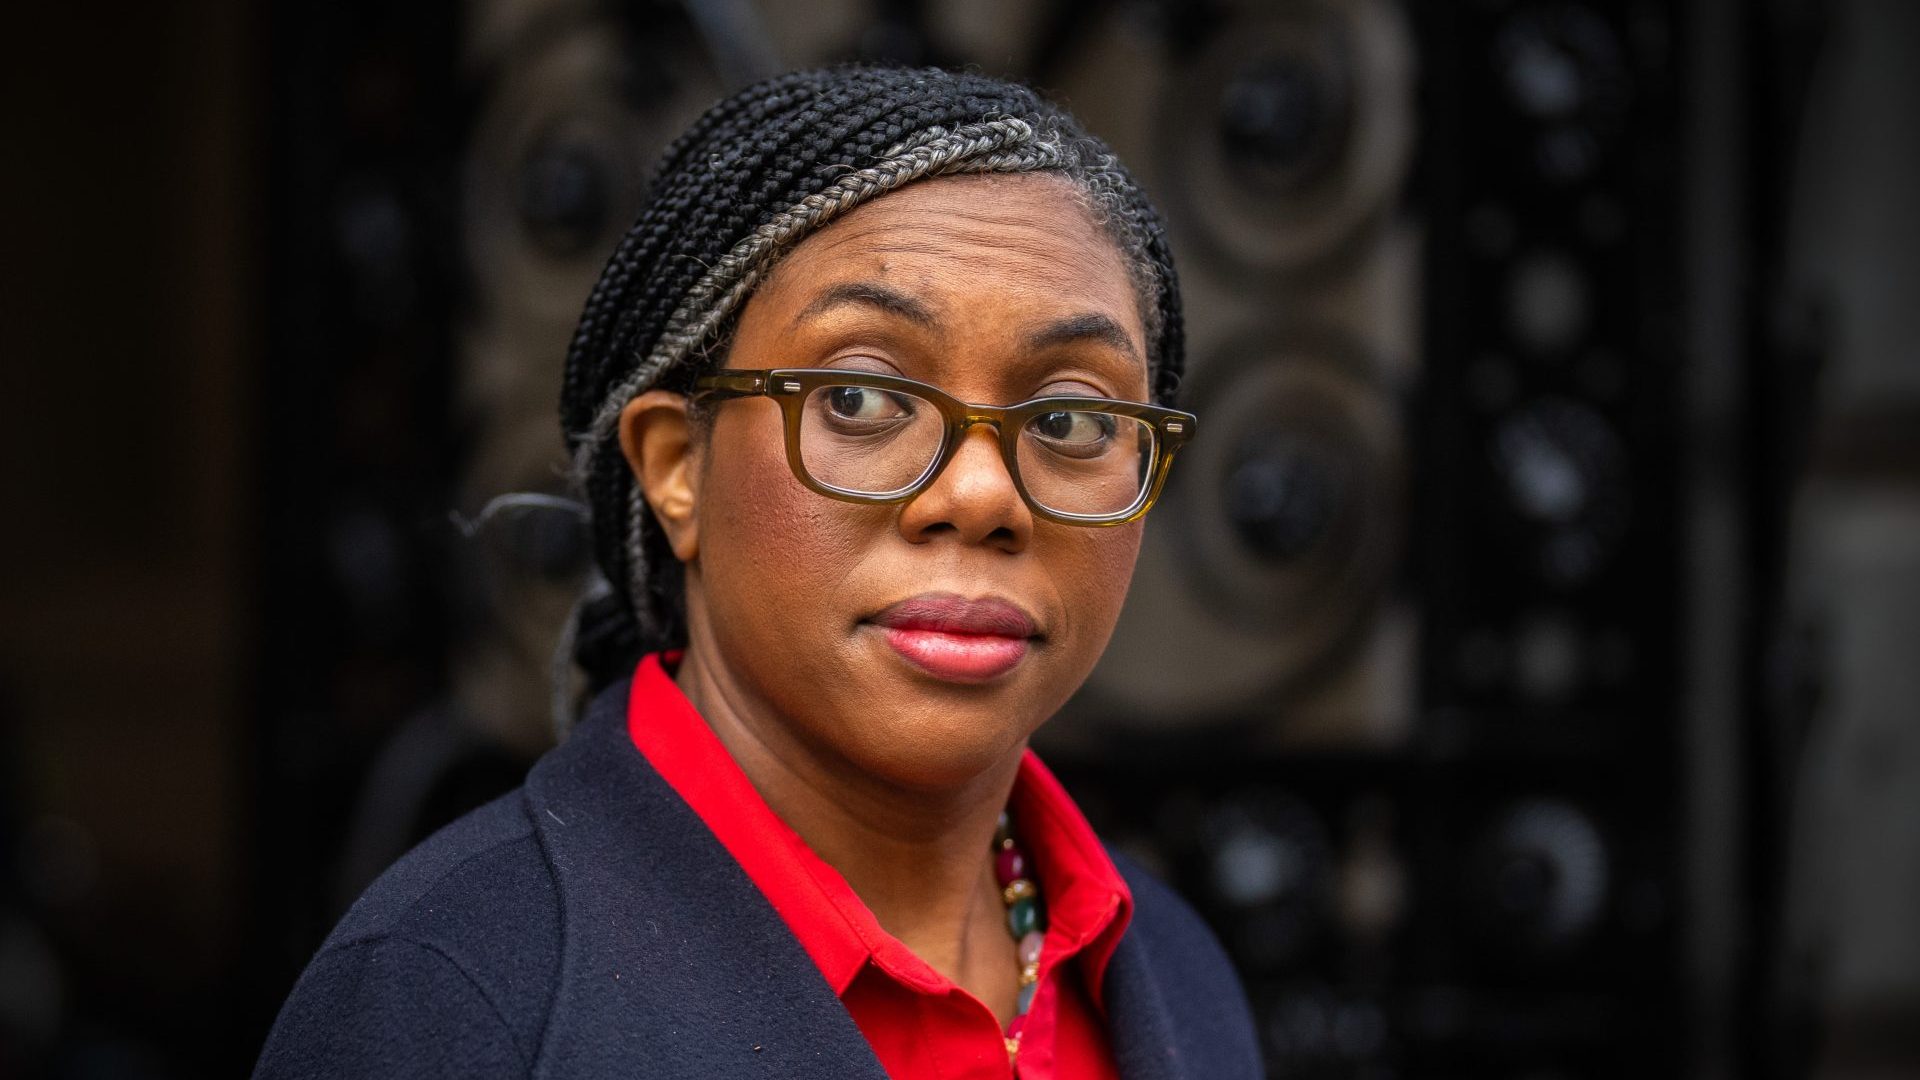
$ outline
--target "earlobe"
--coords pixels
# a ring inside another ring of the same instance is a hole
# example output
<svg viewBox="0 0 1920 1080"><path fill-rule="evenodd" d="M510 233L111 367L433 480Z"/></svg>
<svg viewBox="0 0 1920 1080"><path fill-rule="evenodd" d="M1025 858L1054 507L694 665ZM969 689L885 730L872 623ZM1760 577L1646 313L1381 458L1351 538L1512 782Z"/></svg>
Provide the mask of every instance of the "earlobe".
<svg viewBox="0 0 1920 1080"><path fill-rule="evenodd" d="M622 452L676 557L685 563L697 555L698 501L694 447L686 397L666 390L650 390L629 401L622 411L617 429Z"/></svg>

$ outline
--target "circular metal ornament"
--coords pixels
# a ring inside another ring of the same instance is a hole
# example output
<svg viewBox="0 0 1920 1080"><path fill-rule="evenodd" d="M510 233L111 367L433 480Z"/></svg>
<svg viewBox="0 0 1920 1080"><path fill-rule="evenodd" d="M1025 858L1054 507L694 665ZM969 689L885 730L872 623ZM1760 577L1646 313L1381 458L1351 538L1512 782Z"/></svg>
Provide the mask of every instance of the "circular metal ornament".
<svg viewBox="0 0 1920 1080"><path fill-rule="evenodd" d="M1155 510L1121 624L1088 684L1089 693L1165 723L1211 725L1230 718L1270 715L1278 702L1342 656L1372 621L1393 577L1401 544L1405 477L1402 411L1369 357L1334 334L1306 332L1272 335L1289 345L1275 347L1266 336L1237 342L1197 364L1188 400L1206 427L1183 453Z"/></svg>
<svg viewBox="0 0 1920 1080"><path fill-rule="evenodd" d="M1283 273L1312 267L1343 249L1394 204L1414 147L1413 48L1403 12L1383 0L1315 0L1260 14L1227 16L1170 82L1177 89L1164 100L1156 120L1159 173L1175 220L1200 240L1200 253L1233 272Z"/></svg>

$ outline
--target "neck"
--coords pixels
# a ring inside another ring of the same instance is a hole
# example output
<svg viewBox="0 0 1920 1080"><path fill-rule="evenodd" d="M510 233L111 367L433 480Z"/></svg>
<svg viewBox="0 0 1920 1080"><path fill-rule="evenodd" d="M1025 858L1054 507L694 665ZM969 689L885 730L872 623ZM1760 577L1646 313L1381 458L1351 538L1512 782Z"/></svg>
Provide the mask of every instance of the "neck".
<svg viewBox="0 0 1920 1080"><path fill-rule="evenodd" d="M710 659L696 641L682 659L675 681L769 805L815 853L839 871L885 929L931 966L1005 1015L1012 1009L1010 970L1014 960L1004 925L1004 909L992 871L991 846L997 815L1005 807L1018 767L1018 752L959 790L926 791L889 783L821 746L811 744L759 694Z"/></svg>

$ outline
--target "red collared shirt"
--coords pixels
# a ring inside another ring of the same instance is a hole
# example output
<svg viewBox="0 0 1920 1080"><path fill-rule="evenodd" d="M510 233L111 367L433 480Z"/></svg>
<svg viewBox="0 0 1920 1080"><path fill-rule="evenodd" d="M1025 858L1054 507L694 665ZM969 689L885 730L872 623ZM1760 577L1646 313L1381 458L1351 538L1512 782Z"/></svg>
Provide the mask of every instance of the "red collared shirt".
<svg viewBox="0 0 1920 1080"><path fill-rule="evenodd" d="M863 1032L891 1080L1004 1080L1015 1075L998 1021L986 1005L939 973L886 931L838 872L816 854L773 812L675 683L657 653L640 660L629 700L629 729L635 745L653 767L697 813L783 918ZM1132 914L1132 895L1087 822L1053 775L1029 750L1020 763L1010 806L1039 891L1047 922L1035 996L1022 1030L1017 1064L1020 1080L1118 1080L1106 1031L1101 986L1106 967Z"/></svg>

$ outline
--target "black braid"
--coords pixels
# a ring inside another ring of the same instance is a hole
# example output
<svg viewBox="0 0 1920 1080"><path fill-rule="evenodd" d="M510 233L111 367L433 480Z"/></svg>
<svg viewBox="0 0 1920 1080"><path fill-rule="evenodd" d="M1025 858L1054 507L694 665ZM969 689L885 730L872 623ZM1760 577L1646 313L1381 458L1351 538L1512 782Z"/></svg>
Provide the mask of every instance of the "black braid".
<svg viewBox="0 0 1920 1080"><path fill-rule="evenodd" d="M583 607L574 649L595 688L619 678L643 651L685 644L682 571L641 501L611 425L622 405L648 386L687 391L703 371L720 363L741 303L786 249L850 206L920 177L954 173L1048 171L1067 178L1123 253L1133 274L1149 336L1151 384L1156 401L1173 400L1183 366L1181 314L1175 272L1159 215L1111 152L1068 114L1025 87L973 74L934 70L851 66L785 74L720 101L669 146L651 183L648 205L612 255L588 299L567 356L561 404L563 428L590 511L596 558L611 588Z"/></svg>

